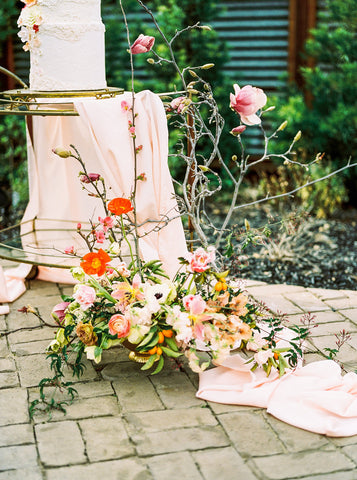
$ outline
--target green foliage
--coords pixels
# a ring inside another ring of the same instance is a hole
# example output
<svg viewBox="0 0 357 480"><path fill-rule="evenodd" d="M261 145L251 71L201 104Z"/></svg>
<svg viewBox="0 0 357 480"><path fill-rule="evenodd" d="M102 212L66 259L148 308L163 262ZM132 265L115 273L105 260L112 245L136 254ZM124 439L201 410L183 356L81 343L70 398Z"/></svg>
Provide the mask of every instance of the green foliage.
<svg viewBox="0 0 357 480"><path fill-rule="evenodd" d="M28 199L27 166L26 136L25 127L25 122L23 117L13 116L0 116L0 184L3 189L11 190L17 208L24 207Z"/></svg>
<svg viewBox="0 0 357 480"><path fill-rule="evenodd" d="M8 36L18 32L17 24L17 19L19 15L20 10L23 5L22 3L15 0L2 0L0 4L0 42L6 40Z"/></svg>
<svg viewBox="0 0 357 480"><path fill-rule="evenodd" d="M327 160L326 168L322 162L310 175L314 179L319 175L328 173L332 169L336 169L345 165L351 156L353 161L357 158L357 101L355 91L357 80L357 7L356 0L328 0L325 18L312 33L312 38L306 43L306 53L315 60L315 66L302 68L302 72L305 82L305 93L295 88L289 88L276 102L277 108L273 113L277 124L284 120L288 120L288 126L281 136L282 140L276 143L277 149L288 145L288 139L300 129L304 133L299 143L298 160L304 157L310 159L315 157L318 152L324 153ZM352 201L356 191L353 187L357 178L357 169L350 169L344 177L333 181L337 198L347 199L347 190ZM326 209L326 213L331 213L340 202L326 204L327 194L320 196L326 184L321 184L314 195L307 198L308 207ZM309 106L305 99L305 95L313 97Z"/></svg>

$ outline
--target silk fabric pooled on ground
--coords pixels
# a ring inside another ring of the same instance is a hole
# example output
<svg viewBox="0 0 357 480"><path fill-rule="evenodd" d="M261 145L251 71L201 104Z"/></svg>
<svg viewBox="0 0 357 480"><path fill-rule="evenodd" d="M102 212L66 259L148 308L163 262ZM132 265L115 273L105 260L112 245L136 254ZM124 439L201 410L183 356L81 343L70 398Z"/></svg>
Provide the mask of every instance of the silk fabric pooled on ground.
<svg viewBox="0 0 357 480"><path fill-rule="evenodd" d="M219 403L252 406L266 408L268 413L285 422L303 429L333 437L357 435L357 375L352 372L342 376L340 366L336 363L329 360L315 362L290 372L280 378L277 374L272 374L268 378L262 368L251 372L250 367L240 355L232 355L223 364L200 374L200 381L197 397L205 400Z"/></svg>
<svg viewBox="0 0 357 480"><path fill-rule="evenodd" d="M33 142L28 138L30 201L25 213L23 221L35 218L43 219L41 227L46 229L46 219L53 219L59 223L47 222L47 227L62 227L61 220L72 220L74 230L78 222L85 222L92 218L97 221L98 216L105 216L100 200L89 196L83 190L78 179L79 163L72 158L62 159L51 152L52 148L59 146L66 148L71 144L75 145L86 165L88 172L100 173L105 180L108 189L107 198L122 197L130 198L134 183L134 158L133 143L128 130L128 122L132 116L120 106L123 100L131 105L131 93L127 92L114 98L98 100L94 99L77 99L74 103L80 117L50 117L33 119ZM138 155L137 174L145 173L147 181L138 181L136 200L138 223L178 216L172 181L167 163L168 151L168 136L166 116L162 102L158 96L147 90L136 94L135 111L138 115L136 119L136 146L142 145L143 149ZM187 252L182 224L180 218L176 218L159 231L152 231L156 224L148 223L140 228L140 234L150 233L139 241L140 252L144 261L155 259L161 260L167 273L171 276L175 274L179 266L177 258ZM54 238L53 233L37 232L37 239L44 244L62 250L70 245L78 246L81 241L75 231ZM40 267L40 279L65 282L65 272ZM21 233L26 233L30 227L24 226ZM68 272L67 281L72 282ZM27 236L27 241L31 241L31 237Z"/></svg>

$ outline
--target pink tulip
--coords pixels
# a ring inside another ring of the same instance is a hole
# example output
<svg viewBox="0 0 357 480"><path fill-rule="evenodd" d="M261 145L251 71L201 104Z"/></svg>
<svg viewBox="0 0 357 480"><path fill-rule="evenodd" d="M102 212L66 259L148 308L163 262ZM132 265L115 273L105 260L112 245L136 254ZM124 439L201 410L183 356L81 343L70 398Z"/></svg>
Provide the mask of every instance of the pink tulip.
<svg viewBox="0 0 357 480"><path fill-rule="evenodd" d="M65 312L68 306L72 302L62 302L56 305L55 305L51 313L51 315L58 325L63 326L64 324L65 314L66 316Z"/></svg>
<svg viewBox="0 0 357 480"><path fill-rule="evenodd" d="M240 115L241 121L247 125L256 125L261 123L261 119L256 114L257 111L265 106L267 99L266 95L261 89L247 85L241 89L237 84L234 84L234 94L230 93L230 106L234 111Z"/></svg>
<svg viewBox="0 0 357 480"><path fill-rule="evenodd" d="M153 47L155 40L155 38L153 37L140 34L133 44L130 48L131 53L134 54L146 53L150 51Z"/></svg>

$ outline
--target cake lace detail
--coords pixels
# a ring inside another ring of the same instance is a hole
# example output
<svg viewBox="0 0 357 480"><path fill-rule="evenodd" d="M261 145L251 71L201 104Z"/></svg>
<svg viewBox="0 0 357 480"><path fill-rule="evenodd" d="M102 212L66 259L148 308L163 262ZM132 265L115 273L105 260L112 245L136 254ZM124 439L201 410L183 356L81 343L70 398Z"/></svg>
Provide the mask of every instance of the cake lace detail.
<svg viewBox="0 0 357 480"><path fill-rule="evenodd" d="M101 22L92 22L94 23L80 24L61 24L63 25L45 24L41 25L41 35L44 34L55 37L61 40L72 41L77 41L82 38L84 34L88 32L95 31L104 32L105 30L104 24Z"/></svg>

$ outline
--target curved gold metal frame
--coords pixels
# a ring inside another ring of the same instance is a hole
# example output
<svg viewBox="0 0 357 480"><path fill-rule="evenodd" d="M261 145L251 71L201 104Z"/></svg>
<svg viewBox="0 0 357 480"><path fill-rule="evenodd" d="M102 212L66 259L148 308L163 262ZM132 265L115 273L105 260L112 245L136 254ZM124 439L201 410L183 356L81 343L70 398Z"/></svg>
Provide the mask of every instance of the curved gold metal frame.
<svg viewBox="0 0 357 480"><path fill-rule="evenodd" d="M59 91L34 91L26 88L22 89L8 90L0 93L0 109L0 115L22 115L61 116L78 116L73 103L72 99L92 97L99 100L102 99L111 98L124 93L124 88L108 87L104 89L93 90Z"/></svg>

